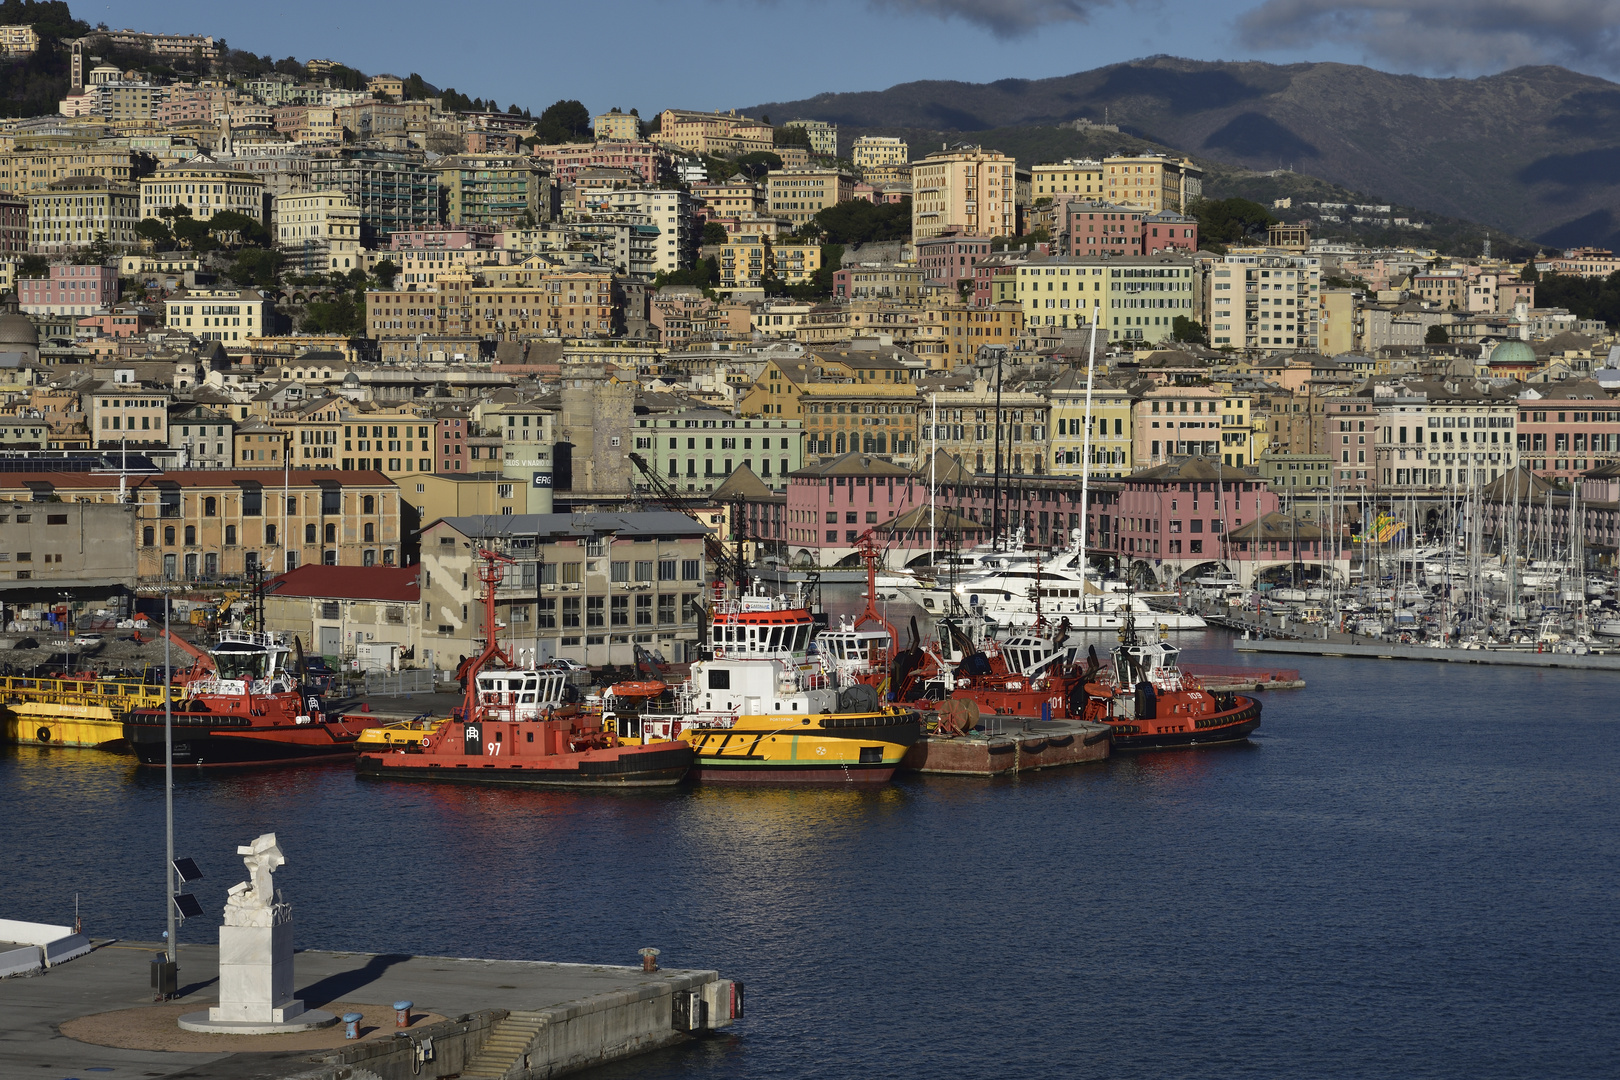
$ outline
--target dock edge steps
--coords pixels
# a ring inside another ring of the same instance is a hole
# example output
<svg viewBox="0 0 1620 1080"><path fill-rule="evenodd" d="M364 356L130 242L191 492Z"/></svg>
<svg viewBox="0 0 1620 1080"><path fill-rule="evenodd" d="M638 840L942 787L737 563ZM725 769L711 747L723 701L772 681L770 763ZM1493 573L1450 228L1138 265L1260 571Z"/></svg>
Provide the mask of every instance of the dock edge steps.
<svg viewBox="0 0 1620 1080"><path fill-rule="evenodd" d="M522 1059L548 1020L546 1014L530 1011L513 1011L504 1019L496 1023L488 1040L468 1064L462 1076L468 1080L497 1080L523 1065Z"/></svg>

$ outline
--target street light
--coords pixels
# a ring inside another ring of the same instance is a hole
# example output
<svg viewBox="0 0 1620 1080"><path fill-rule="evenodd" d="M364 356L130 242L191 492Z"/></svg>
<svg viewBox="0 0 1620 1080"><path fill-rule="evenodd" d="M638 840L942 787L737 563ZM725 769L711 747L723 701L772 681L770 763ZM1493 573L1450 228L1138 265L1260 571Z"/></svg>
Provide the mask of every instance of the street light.
<svg viewBox="0 0 1620 1080"><path fill-rule="evenodd" d="M164 639L165 776L166 846L165 870L166 954L169 963L177 963L176 921L177 871L174 847L173 780L172 651L171 629L172 593L178 585L167 581L161 584L142 587L139 592L163 595L165 604L163 629Z"/></svg>

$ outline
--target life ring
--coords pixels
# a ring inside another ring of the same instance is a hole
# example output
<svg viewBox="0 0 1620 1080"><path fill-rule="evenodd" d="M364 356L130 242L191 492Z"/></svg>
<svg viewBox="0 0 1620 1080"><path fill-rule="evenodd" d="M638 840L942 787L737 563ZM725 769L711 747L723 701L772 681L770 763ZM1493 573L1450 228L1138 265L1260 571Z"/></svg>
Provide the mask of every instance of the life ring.
<svg viewBox="0 0 1620 1080"><path fill-rule="evenodd" d="M45 743L50 743L52 736L51 729L44 726L40 726L36 733L38 741Z"/></svg>

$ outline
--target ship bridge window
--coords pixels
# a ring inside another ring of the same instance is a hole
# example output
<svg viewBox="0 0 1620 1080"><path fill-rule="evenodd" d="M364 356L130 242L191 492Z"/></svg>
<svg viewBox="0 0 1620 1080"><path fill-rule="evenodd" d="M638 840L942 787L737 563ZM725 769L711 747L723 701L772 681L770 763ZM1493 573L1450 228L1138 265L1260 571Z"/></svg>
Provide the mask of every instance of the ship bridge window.
<svg viewBox="0 0 1620 1080"><path fill-rule="evenodd" d="M730 669L710 669L708 673L708 688L713 690L730 688Z"/></svg>

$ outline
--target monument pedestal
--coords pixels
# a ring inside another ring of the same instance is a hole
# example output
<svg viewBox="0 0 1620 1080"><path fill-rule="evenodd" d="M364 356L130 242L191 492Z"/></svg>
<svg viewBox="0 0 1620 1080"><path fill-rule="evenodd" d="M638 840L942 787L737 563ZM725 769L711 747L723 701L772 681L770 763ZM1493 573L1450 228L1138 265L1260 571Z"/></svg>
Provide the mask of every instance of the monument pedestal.
<svg viewBox="0 0 1620 1080"><path fill-rule="evenodd" d="M294 997L293 951L290 907L271 886L270 873L285 861L271 833L237 850L246 857L252 879L232 888L219 938L219 1006L180 1016L180 1028L200 1032L255 1034L304 1031L336 1024L335 1014L306 1009L302 1001Z"/></svg>

